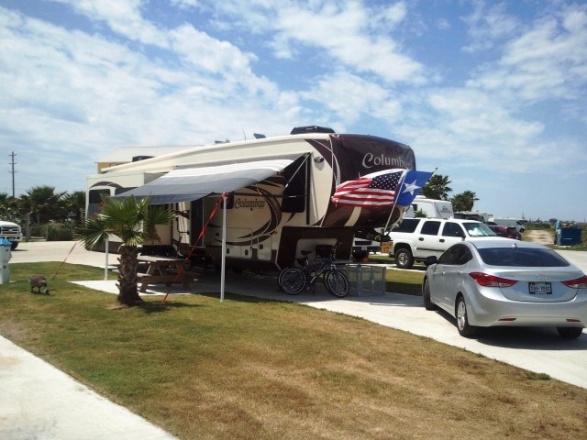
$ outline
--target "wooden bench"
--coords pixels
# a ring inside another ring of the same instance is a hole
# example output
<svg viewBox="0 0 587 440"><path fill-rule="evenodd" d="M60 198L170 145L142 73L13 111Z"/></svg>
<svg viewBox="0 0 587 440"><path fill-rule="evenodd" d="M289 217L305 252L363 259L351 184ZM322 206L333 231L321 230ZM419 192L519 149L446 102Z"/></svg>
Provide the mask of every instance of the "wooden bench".
<svg viewBox="0 0 587 440"><path fill-rule="evenodd" d="M175 282L181 283L183 288L189 289L190 275L184 272L183 267L185 260L169 257L146 255L142 255L138 257L138 261L147 264L147 273L137 273L137 277L140 285L139 292L146 292L148 285L151 284L163 283L168 286ZM168 271L171 268L175 273Z"/></svg>

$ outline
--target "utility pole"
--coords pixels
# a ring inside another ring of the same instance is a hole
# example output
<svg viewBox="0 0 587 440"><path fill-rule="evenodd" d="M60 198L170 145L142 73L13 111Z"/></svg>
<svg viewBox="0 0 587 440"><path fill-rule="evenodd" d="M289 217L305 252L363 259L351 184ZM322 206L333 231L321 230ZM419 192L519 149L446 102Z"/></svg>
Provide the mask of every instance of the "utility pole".
<svg viewBox="0 0 587 440"><path fill-rule="evenodd" d="M13 152L10 154L11 158L11 169L10 173L12 174L12 197L14 200L15 196L15 158L16 154Z"/></svg>

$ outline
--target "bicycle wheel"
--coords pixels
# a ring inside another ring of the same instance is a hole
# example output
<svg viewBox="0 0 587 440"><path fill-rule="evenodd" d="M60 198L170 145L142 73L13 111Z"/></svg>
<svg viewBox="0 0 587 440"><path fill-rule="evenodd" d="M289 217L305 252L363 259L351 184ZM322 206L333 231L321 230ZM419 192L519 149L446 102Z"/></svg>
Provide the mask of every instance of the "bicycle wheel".
<svg viewBox="0 0 587 440"><path fill-rule="evenodd" d="M340 298L347 296L350 290L350 285L348 279L344 273L337 270L328 269L324 274L324 283L327 290L333 295Z"/></svg>
<svg viewBox="0 0 587 440"><path fill-rule="evenodd" d="M289 267L284 269L279 273L278 280L279 287L288 294L292 295L299 294L304 288L306 284L307 279L306 275L300 268L294 267Z"/></svg>

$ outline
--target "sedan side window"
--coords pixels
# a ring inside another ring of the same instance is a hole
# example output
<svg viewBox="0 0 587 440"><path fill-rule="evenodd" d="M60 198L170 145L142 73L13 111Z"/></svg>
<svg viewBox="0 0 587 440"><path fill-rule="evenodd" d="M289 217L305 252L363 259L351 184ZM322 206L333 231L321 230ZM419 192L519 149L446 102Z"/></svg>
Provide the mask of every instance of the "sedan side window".
<svg viewBox="0 0 587 440"><path fill-rule="evenodd" d="M438 261L439 264L450 265L463 265L472 259L472 255L470 251L466 246L461 244L457 244L448 249L447 251L442 254Z"/></svg>

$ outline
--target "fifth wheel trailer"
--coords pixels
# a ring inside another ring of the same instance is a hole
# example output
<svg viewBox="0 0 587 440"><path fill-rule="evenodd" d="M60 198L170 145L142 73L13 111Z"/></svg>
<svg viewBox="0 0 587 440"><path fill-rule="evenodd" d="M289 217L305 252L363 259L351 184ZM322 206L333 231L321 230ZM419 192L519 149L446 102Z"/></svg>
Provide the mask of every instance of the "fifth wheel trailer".
<svg viewBox="0 0 587 440"><path fill-rule="evenodd" d="M370 235L374 229L392 225L402 217L405 207L391 205L369 209L335 204L330 200L338 184L376 172L391 169L416 169L415 156L411 147L395 141L373 136L297 130L299 134L189 147L153 157L127 162L104 169L87 179L87 215L99 214L99 203L103 196L149 196L151 204L164 205L176 214L174 223L158 228L164 245L171 245L184 257L196 250L195 262L209 258L216 265L221 259L223 216L226 215L226 264L230 267L281 268L293 263L304 249L317 253L338 243L337 258L350 259L354 236ZM225 201L220 203L221 194L227 194ZM116 243L110 243L110 249L115 249Z"/></svg>

